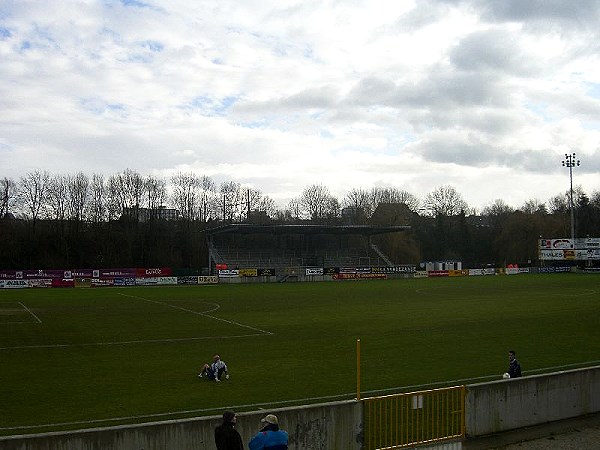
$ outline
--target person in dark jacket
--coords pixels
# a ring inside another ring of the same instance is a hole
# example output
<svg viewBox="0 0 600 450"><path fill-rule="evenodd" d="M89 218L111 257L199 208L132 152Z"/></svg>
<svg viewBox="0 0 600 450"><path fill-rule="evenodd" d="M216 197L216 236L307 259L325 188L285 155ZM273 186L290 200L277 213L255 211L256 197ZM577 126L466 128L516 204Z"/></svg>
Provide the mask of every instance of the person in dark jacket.
<svg viewBox="0 0 600 450"><path fill-rule="evenodd" d="M279 429L278 418L274 414L269 414L262 419L261 420L261 430L249 441L249 450L288 450L288 433Z"/></svg>
<svg viewBox="0 0 600 450"><path fill-rule="evenodd" d="M514 378L521 377L521 368L520 364L516 358L516 354L515 354L514 350L510 350L509 353L509 365L508 374L511 379Z"/></svg>
<svg viewBox="0 0 600 450"><path fill-rule="evenodd" d="M223 413L223 423L215 428L215 442L217 450L243 450L243 443L240 435L235 428L237 420L236 415L233 411L228 410Z"/></svg>

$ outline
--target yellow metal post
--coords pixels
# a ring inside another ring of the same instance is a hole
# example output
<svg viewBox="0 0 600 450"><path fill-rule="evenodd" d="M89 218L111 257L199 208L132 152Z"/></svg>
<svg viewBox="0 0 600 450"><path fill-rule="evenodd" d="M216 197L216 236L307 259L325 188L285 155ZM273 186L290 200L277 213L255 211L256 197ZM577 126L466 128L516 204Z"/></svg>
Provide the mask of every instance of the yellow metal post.
<svg viewBox="0 0 600 450"><path fill-rule="evenodd" d="M360 400L360 375L361 377L360 370L360 339L357 339L357 400Z"/></svg>

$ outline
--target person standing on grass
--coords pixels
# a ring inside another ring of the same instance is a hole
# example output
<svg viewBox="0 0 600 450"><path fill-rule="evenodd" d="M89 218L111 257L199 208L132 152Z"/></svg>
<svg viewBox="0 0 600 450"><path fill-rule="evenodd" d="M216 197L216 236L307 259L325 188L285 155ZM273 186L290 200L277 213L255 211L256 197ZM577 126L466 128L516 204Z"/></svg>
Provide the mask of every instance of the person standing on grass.
<svg viewBox="0 0 600 450"><path fill-rule="evenodd" d="M508 370L509 378L517 378L522 376L521 373L521 368L520 364L516 358L516 355L514 350L510 350L509 353L509 366Z"/></svg>
<svg viewBox="0 0 600 450"><path fill-rule="evenodd" d="M228 410L223 413L223 420L222 424L216 427L214 432L215 438L215 442L217 450L243 450L243 443L240 435L235 428L237 421L236 415L232 410Z"/></svg>
<svg viewBox="0 0 600 450"><path fill-rule="evenodd" d="M213 363L209 365L210 364L204 364L201 371L198 375L199 378L205 377L216 382L220 382L222 378L223 374L225 374L225 378L229 380L229 375L227 366L225 362L221 360L219 355L217 354L213 356Z"/></svg>
<svg viewBox="0 0 600 450"><path fill-rule="evenodd" d="M274 414L269 414L262 419L261 420L261 429L250 441L248 445L250 450L288 450L288 432L279 429L278 418Z"/></svg>

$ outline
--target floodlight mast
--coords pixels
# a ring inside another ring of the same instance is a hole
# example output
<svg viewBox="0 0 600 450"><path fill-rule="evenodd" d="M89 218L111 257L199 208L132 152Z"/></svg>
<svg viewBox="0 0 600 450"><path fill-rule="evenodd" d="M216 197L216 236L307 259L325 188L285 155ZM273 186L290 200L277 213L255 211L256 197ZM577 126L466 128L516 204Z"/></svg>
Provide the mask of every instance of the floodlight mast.
<svg viewBox="0 0 600 450"><path fill-rule="evenodd" d="M573 167L580 166L580 160L576 160L576 155L574 152L571 154L565 154L565 160L562 161L562 167L569 167L570 183L570 194L569 198L570 202L570 212L571 240L571 244L575 249L575 245L574 238L575 240L574 213L573 190Z"/></svg>

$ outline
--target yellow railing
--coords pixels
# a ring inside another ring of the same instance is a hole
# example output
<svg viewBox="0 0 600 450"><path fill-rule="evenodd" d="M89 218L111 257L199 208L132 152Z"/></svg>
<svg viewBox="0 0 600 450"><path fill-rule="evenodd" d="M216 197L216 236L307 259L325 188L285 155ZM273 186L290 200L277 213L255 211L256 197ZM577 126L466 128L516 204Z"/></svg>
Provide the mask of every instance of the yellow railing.
<svg viewBox="0 0 600 450"><path fill-rule="evenodd" d="M364 416L363 420L364 430L364 450L387 450L398 449L418 444L436 442L464 437L465 421L465 386L445 388L362 399L364 403Z"/></svg>

